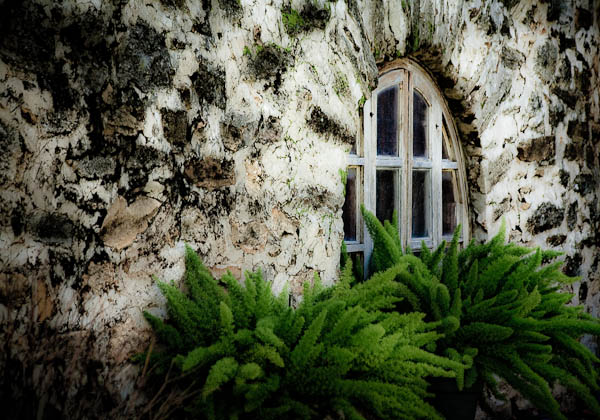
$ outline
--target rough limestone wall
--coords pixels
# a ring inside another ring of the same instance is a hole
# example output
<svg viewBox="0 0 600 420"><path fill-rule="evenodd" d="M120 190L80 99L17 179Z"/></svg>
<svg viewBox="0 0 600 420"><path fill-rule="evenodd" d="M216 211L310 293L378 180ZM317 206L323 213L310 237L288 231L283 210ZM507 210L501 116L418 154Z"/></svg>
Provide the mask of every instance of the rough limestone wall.
<svg viewBox="0 0 600 420"><path fill-rule="evenodd" d="M164 314L164 302L150 275L179 281L182 275L184 242L197 249L206 264L217 276L230 269L238 278L244 270L260 269L278 292L288 283L295 299L300 293L302 284L318 273L327 284L336 279L343 228L341 217L343 189L340 173L360 125L358 103L378 73L359 23L347 11L345 3L293 2L293 7L301 12L305 24L285 30L281 11L291 4L278 1L253 0L69 1L0 1L0 325L0 400L9 400L9 416L35 417L60 412L76 417L105 418L107 412L131 397L139 371L127 358L149 345L150 330L142 317L142 308Z"/></svg>
<svg viewBox="0 0 600 420"><path fill-rule="evenodd" d="M198 251L214 274L260 268L277 292L288 282L296 298L302 283L318 272L327 283L336 279L342 224L343 189L339 172L360 129L359 101L373 86L377 73L376 63L410 53L431 69L453 107L467 157L473 229L478 239L495 233L504 215L513 240L566 250L568 272L585 278L573 288L579 300L598 316L600 213L598 206L600 109L598 86L599 9L590 2L442 1L339 1L327 4L310 1L228 0L132 0L94 1L4 0L0 7L0 209L0 395L13 401L8 410L31 416L61 411L75 417L103 417L112 409L120 415L144 400L136 391L137 368L127 358L147 346L150 334L140 312L146 307L160 314L165 306L150 276L179 280L183 270L183 247L186 242ZM301 12L306 25L289 29L282 23L282 13L291 7Z"/></svg>

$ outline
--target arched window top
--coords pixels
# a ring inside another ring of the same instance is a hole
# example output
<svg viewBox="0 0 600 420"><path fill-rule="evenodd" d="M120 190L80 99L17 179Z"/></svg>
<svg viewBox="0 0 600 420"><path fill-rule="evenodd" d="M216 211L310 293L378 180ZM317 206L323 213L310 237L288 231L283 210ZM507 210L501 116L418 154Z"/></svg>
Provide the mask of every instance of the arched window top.
<svg viewBox="0 0 600 420"><path fill-rule="evenodd" d="M364 104L364 136L358 147L352 150L349 157L347 192L344 208L345 238L348 250L360 253L368 260L372 244L357 210L361 202L382 221L390 219L395 209L398 214L399 234L404 247L409 246L414 250L419 249L423 240L430 248L451 237L457 225L462 225L461 240L469 240L469 233L466 179L463 157L455 125L446 102L431 76L413 60L403 58L387 64L381 69L377 87Z"/></svg>

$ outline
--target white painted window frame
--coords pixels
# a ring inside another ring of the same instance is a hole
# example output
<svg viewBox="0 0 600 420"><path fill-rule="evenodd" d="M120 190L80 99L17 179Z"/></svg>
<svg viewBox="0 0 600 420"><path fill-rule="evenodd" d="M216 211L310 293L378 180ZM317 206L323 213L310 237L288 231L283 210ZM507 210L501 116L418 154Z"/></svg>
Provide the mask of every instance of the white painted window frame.
<svg viewBox="0 0 600 420"><path fill-rule="evenodd" d="M443 240L449 241L452 235L442 235L442 170L452 170L455 175L454 192L456 204L457 223L462 225L461 242L469 241L470 237L466 175L463 154L455 124L443 95L428 72L413 60L404 58L387 64L381 69L377 87L364 104L364 128L362 141L357 142L356 153L348 156L348 166L358 168L357 180L363 180L363 189L359 188L357 208L361 198L366 209L376 215L376 169L394 168L398 174L397 184L396 205L400 238L403 248L420 249L422 240L431 248L436 246ZM398 85L398 130L399 140L397 157L377 156L377 94L393 85ZM412 220L412 168L422 168L430 172L429 204L429 235L425 238L411 238ZM427 158L412 158L412 96L416 88L429 105ZM372 241L358 211L357 241L346 241L347 252L363 252L366 276L373 245ZM442 142L446 136L449 159L442 159Z"/></svg>

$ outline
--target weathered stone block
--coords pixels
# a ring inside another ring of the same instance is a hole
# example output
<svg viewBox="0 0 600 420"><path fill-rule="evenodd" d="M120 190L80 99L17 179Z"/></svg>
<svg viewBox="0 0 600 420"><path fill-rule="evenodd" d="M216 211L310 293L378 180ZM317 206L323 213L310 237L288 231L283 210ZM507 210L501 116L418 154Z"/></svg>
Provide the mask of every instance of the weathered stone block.
<svg viewBox="0 0 600 420"><path fill-rule="evenodd" d="M525 58L524 54L512 48L503 45L501 52L501 59L503 63L507 68L512 69L516 69L524 62Z"/></svg>
<svg viewBox="0 0 600 420"><path fill-rule="evenodd" d="M244 135L248 127L240 127L236 125L232 124L225 124L221 123L221 136L223 143L224 147L229 151L234 153L240 149L244 143Z"/></svg>
<svg viewBox="0 0 600 420"><path fill-rule="evenodd" d="M38 239L47 244L63 244L71 242L76 232L76 225L71 221L67 215L56 213L52 213L44 211L37 211L30 215L26 222L28 227L27 230Z"/></svg>
<svg viewBox="0 0 600 420"><path fill-rule="evenodd" d="M21 147L23 139L16 129L4 125L0 120L0 150L3 150L0 154L0 185L8 184L15 181L15 179L17 168L17 163L21 154Z"/></svg>
<svg viewBox="0 0 600 420"><path fill-rule="evenodd" d="M580 253L576 253L572 255L568 255L565 259L565 263L563 267L563 272L570 276L578 276L581 272L581 267L583 259Z"/></svg>
<svg viewBox="0 0 600 420"><path fill-rule="evenodd" d="M535 234L560 226L564 218L564 209L560 208L549 202L544 202L535 211L533 215L527 220L527 229L531 232Z"/></svg>
<svg viewBox="0 0 600 420"><path fill-rule="evenodd" d="M580 92L571 92L558 86L555 84L551 86L550 91L554 94L567 105L570 109L575 109L577 103L580 98Z"/></svg>
<svg viewBox="0 0 600 420"><path fill-rule="evenodd" d="M218 5L219 3L220 8L224 10L226 15L231 18L239 18L242 12L242 5L240 0L218 0Z"/></svg>
<svg viewBox="0 0 600 420"><path fill-rule="evenodd" d="M314 131L320 134L330 134L340 141L348 144L353 145L355 141L355 137L349 132L347 128L343 126L325 113L319 106L312 106L307 117L307 123Z"/></svg>
<svg viewBox="0 0 600 420"><path fill-rule="evenodd" d="M49 296L45 282L43 278L38 278L34 284L32 288L32 294L34 309L34 313L36 318L38 322L42 322L51 316L53 312L54 308L54 304L53 300L51 296Z"/></svg>
<svg viewBox="0 0 600 420"><path fill-rule="evenodd" d="M582 161L584 153L583 143L580 141L572 141L574 142L567 143L565 147L564 156L565 159L573 161Z"/></svg>
<svg viewBox="0 0 600 420"><path fill-rule="evenodd" d="M579 192L583 196L596 191L596 178L591 174L580 174L575 177L574 184L574 191Z"/></svg>
<svg viewBox="0 0 600 420"><path fill-rule="evenodd" d="M312 29L324 29L331 15L329 8L323 8L317 3L310 2L305 4L301 11L295 10L288 6L282 10L282 18L286 31L293 36L305 31L309 31Z"/></svg>
<svg viewBox="0 0 600 420"><path fill-rule="evenodd" d="M537 162L544 161L554 158L555 152L555 140L554 136L544 136L542 137L534 138L523 142L517 146L518 155L517 155L518 159L528 162L539 161Z"/></svg>
<svg viewBox="0 0 600 420"><path fill-rule="evenodd" d="M104 177L108 175L114 175L116 168L116 161L114 157L106 156L96 156L92 157L87 157L79 161L74 163L74 166L83 177L92 179Z"/></svg>
<svg viewBox="0 0 600 420"><path fill-rule="evenodd" d="M266 245L268 230L264 223L259 221L254 221L247 223L241 222L230 218L230 222L232 235L231 238L234 245L240 248L246 253L253 254L263 251Z"/></svg>
<svg viewBox="0 0 600 420"><path fill-rule="evenodd" d="M256 135L256 141L263 143L269 143L277 141L281 138L282 128L280 119L273 116L266 118L261 118Z"/></svg>
<svg viewBox="0 0 600 420"><path fill-rule="evenodd" d="M293 61L293 57L289 53L278 46L270 44L265 46L260 46L257 53L253 57L251 61L251 68L255 76L259 79L265 79L275 77L274 85L273 86L275 91L277 91L281 82L281 78Z"/></svg>
<svg viewBox="0 0 600 420"><path fill-rule="evenodd" d="M575 11L575 26L577 31L581 29L585 29L585 30L589 29L592 25L594 20L591 12L585 8L577 7Z"/></svg>
<svg viewBox="0 0 600 420"><path fill-rule="evenodd" d="M560 183L563 187L567 187L569 183L570 179L570 174L566 170L562 169L559 170L559 175Z"/></svg>
<svg viewBox="0 0 600 420"><path fill-rule="evenodd" d="M566 240L566 235L562 234L558 234L560 235L554 235L550 236L546 239L546 243L550 246L557 247L563 244Z"/></svg>
<svg viewBox="0 0 600 420"><path fill-rule="evenodd" d="M189 161L185 167L185 174L189 180L198 186L211 190L235 184L235 174L232 160L218 160L211 157L201 159L194 159Z"/></svg>
<svg viewBox="0 0 600 420"><path fill-rule="evenodd" d="M161 203L154 199L146 197L140 197L129 206L123 197L118 196L109 208L101 228L101 238L107 246L120 250L132 244L135 240L138 234L142 233L147 229L149 220L156 214Z"/></svg>
<svg viewBox="0 0 600 420"><path fill-rule="evenodd" d="M578 202L576 201L569 205L567 216L567 225L568 229L572 231L576 226L577 224L578 206Z"/></svg>
<svg viewBox="0 0 600 420"><path fill-rule="evenodd" d="M182 145L186 143L187 139L187 113L184 111L175 111L167 109L162 109L161 111L163 130L166 139L173 145Z"/></svg>
<svg viewBox="0 0 600 420"><path fill-rule="evenodd" d="M512 154L509 150L505 150L498 158L493 161L489 163L488 170L488 174L487 178L489 183L490 188L497 184L506 174L506 170L513 158Z"/></svg>
<svg viewBox="0 0 600 420"><path fill-rule="evenodd" d="M496 221L497 220L510 209L511 205L511 202L509 197L508 197L503 200L495 207L493 216L493 220Z"/></svg>
<svg viewBox="0 0 600 420"><path fill-rule="evenodd" d="M138 20L137 24L129 29L128 33L119 46L116 58L117 81L122 86L132 83L145 93L155 87L166 86L170 83L174 70L171 63L170 56L165 44L165 39L147 24Z"/></svg>
<svg viewBox="0 0 600 420"><path fill-rule="evenodd" d="M589 130L590 128L588 122L581 122L577 120L572 120L568 122L567 135L574 141L586 141L589 137Z"/></svg>
<svg viewBox="0 0 600 420"><path fill-rule="evenodd" d="M212 104L224 110L226 105L225 86L225 72L221 68L209 65L201 59L198 64L199 66L197 72L191 76L192 83L196 92L198 99L201 104Z"/></svg>
<svg viewBox="0 0 600 420"><path fill-rule="evenodd" d="M185 4L185 0L160 0L160 3L167 7L182 8Z"/></svg>
<svg viewBox="0 0 600 420"><path fill-rule="evenodd" d="M554 78L554 74L556 70L556 65L558 57L558 48L552 41L548 40L536 50L535 70L541 79L545 82L550 82Z"/></svg>

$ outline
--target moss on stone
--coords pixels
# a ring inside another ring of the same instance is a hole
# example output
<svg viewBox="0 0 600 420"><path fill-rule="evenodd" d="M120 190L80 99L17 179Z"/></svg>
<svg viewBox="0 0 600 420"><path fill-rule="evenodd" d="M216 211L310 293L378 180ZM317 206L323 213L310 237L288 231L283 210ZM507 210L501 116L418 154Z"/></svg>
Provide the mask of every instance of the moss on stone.
<svg viewBox="0 0 600 420"><path fill-rule="evenodd" d="M308 31L314 28L323 30L330 18L331 14L329 3L326 3L324 7L321 7L317 4L310 2L305 5L301 11L294 9L289 6L284 7L282 10L282 21L287 32L290 36L294 36L302 32Z"/></svg>
<svg viewBox="0 0 600 420"><path fill-rule="evenodd" d="M302 31L306 23L298 11L292 8L287 8L282 11L282 21L286 30L290 35L294 35Z"/></svg>
<svg viewBox="0 0 600 420"><path fill-rule="evenodd" d="M320 134L330 134L341 141L348 144L353 145L355 140L354 136L350 133L348 129L323 112L321 108L317 106L313 106L310 110L307 119L308 125L316 132Z"/></svg>
<svg viewBox="0 0 600 420"><path fill-rule="evenodd" d="M339 72L335 74L335 82L334 80L333 88L336 94L339 97L348 95L350 93L348 80L345 74Z"/></svg>
<svg viewBox="0 0 600 420"><path fill-rule="evenodd" d="M288 67L293 61L289 50L281 47L280 45L272 44L260 45L255 45L255 53L251 60L251 68L256 78L261 79L275 78L274 85L275 90L277 91L281 82L281 75L286 72Z"/></svg>

